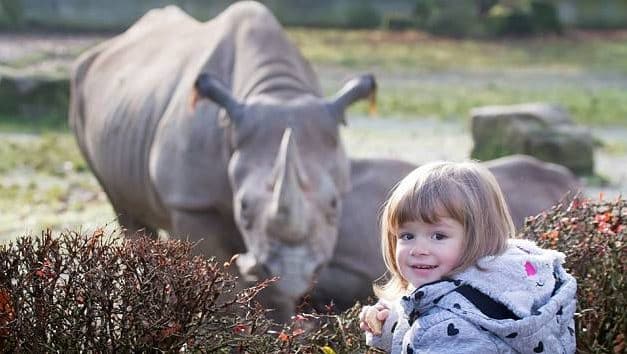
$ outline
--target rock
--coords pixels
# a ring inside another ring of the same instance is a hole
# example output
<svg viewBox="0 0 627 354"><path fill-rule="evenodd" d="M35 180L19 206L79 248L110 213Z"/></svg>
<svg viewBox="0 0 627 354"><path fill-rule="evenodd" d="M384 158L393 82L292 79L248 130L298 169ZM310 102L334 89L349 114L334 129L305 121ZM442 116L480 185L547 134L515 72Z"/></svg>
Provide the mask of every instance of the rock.
<svg viewBox="0 0 627 354"><path fill-rule="evenodd" d="M593 175L593 138L586 128L575 125L566 110L560 106L543 103L524 104L507 106L489 106L476 108L471 110L472 130L474 144L470 157L481 160L488 160L512 154L527 154L549 162L557 163L566 166L574 173L578 175Z"/></svg>

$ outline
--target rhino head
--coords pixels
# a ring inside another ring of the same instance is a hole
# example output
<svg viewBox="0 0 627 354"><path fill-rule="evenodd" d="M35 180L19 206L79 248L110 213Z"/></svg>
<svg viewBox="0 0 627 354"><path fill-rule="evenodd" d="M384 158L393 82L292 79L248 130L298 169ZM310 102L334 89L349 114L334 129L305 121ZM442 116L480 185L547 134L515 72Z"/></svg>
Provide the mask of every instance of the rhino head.
<svg viewBox="0 0 627 354"><path fill-rule="evenodd" d="M228 138L231 151L228 169L229 179L233 194L233 210L236 223L243 237L248 252L239 256L236 263L244 279L252 281L277 276L278 280L272 288L274 304L288 314L297 300L307 292L313 284L317 271L331 259L337 241L342 199L342 195L350 189L349 162L339 135L339 124L344 123L344 111L352 102L375 94L376 84L373 75L361 76L350 81L334 96L328 99L308 94L280 100L272 96L258 95L241 102L232 96L231 92L217 80L206 74L201 74L196 81L196 92L223 107L228 125Z"/></svg>

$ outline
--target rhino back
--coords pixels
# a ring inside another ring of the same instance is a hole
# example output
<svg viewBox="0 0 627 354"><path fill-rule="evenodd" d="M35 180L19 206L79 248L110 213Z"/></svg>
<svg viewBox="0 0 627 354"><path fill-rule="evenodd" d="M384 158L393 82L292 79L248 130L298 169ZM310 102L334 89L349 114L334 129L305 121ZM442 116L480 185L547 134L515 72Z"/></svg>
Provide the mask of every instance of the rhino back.
<svg viewBox="0 0 627 354"><path fill-rule="evenodd" d="M240 22L234 39L236 55L232 76L232 89L235 96L243 100L249 97L259 95L271 95L277 99L288 100L301 95L312 94L318 96L322 94L319 82L308 61L304 59L298 48L293 45L279 23L267 9L258 3L248 3L248 6L240 5L248 10L249 16L245 21Z"/></svg>
<svg viewBox="0 0 627 354"><path fill-rule="evenodd" d="M514 223L518 230L522 227L526 217L536 215L542 211L549 208L564 198L573 195L581 190L582 186L576 176L565 167L557 164L545 162L527 155L513 155L488 161L483 163L495 176L502 190L507 203Z"/></svg>
<svg viewBox="0 0 627 354"><path fill-rule="evenodd" d="M201 24L177 9L170 7L150 12L124 33L102 44L81 56L75 64L72 76L72 96L70 121L80 146L92 170L103 186L114 205L129 210L135 210L141 219L149 219L148 225L164 226L166 217L149 175L150 156L160 123L167 115L178 114L173 119L179 121L192 120L194 113L189 107L189 98L195 77L205 63L219 54L215 49L225 42L217 23ZM184 130L177 135L180 140L191 140ZM185 101L186 110L176 109L182 106L181 101ZM194 156L187 159L193 161Z"/></svg>

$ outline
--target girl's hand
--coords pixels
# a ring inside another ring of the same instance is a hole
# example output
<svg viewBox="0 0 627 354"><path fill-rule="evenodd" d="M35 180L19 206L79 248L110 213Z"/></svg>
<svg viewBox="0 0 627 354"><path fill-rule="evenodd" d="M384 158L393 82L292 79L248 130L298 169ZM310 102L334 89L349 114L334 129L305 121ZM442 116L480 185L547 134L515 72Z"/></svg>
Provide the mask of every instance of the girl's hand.
<svg viewBox="0 0 627 354"><path fill-rule="evenodd" d="M361 311L359 316L361 329L374 335L381 335L381 331L384 323L389 314L389 310L386 305L379 302L373 306L364 306Z"/></svg>

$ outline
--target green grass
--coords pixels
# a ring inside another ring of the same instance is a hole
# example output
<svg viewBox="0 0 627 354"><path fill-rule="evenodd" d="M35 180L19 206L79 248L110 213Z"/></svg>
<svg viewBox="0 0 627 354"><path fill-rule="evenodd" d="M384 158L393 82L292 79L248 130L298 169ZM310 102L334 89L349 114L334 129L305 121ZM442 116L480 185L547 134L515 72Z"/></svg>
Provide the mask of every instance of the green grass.
<svg viewBox="0 0 627 354"><path fill-rule="evenodd" d="M34 52L19 58L15 60L11 60L3 62L2 64L15 69L23 69L35 65L44 61L52 58L56 58L56 55L46 52Z"/></svg>
<svg viewBox="0 0 627 354"><path fill-rule="evenodd" d="M66 228L93 228L115 223L114 214L104 194L92 174L88 170L70 133L20 134L0 134L0 201L0 243L31 232L37 233L48 228L60 231Z"/></svg>
<svg viewBox="0 0 627 354"><path fill-rule="evenodd" d="M595 91L581 90L575 87L558 87L545 90L518 88L513 85L505 87L493 86L474 88L459 86L431 85L419 87L403 88L382 88L378 95L378 115L383 117L394 116L407 118L434 117L445 120L467 120L470 116L469 112L474 107L489 105L504 105L531 102L548 102L562 105L571 115L575 122L589 126L614 125L627 125L627 98L624 91L617 89L606 89ZM367 103L360 103L350 110L364 115L367 110Z"/></svg>
<svg viewBox="0 0 627 354"><path fill-rule="evenodd" d="M13 116L5 114L0 114L0 132L29 133L45 133L50 132L65 133L69 132L69 128L66 115L54 115L50 114L36 117L27 117Z"/></svg>
<svg viewBox="0 0 627 354"><path fill-rule="evenodd" d="M621 141L615 141L611 142L604 142L601 147L608 155L616 156L627 155L627 142Z"/></svg>
<svg viewBox="0 0 627 354"><path fill-rule="evenodd" d="M555 37L547 39L525 39L490 41L480 40L460 40L436 38L413 32L349 31L297 29L288 30L290 37L323 74L326 67L335 67L351 72L373 70L377 72L380 89L378 93L380 115L416 118L428 116L443 119L466 119L471 108L484 105L511 104L538 101L557 103L566 108L576 122L588 125L627 125L627 78L621 79L627 72L627 36L608 38L598 35L583 37ZM332 93L337 90L338 82L328 83L322 75L325 92ZM352 110L363 113L367 108L362 103ZM445 79L450 75L460 78L451 82ZM432 78L427 82L420 81L424 76ZM439 83L437 77L442 74L443 78ZM603 83L610 79L613 83Z"/></svg>
<svg viewBox="0 0 627 354"><path fill-rule="evenodd" d="M381 88L378 93L380 115L403 117L414 119L427 116L443 119L465 120L472 107L496 104L513 104L532 101L546 101L562 105L570 112L576 122L588 125L627 125L627 59L627 35L608 37L599 34L530 39L500 40L461 40L438 38L417 32L394 32L355 30L344 31L339 30L289 28L287 33L319 72L326 93L332 93L338 89L337 74L337 69L349 73L375 71ZM0 115L0 131L40 132L45 131L67 131L66 116L51 115L27 119ZM25 67L55 55L53 51L29 53L12 61L15 67ZM61 56L78 55L85 44L61 51ZM452 75L460 77L454 81L438 80L438 75ZM361 104L351 110L364 113L365 105ZM424 75L432 77L430 81L422 82ZM544 84L534 85L534 80L544 80ZM605 84L604 78L618 84Z"/></svg>
<svg viewBox="0 0 627 354"><path fill-rule="evenodd" d="M81 172L87 170L87 166L79 152L73 137L69 134L56 134L48 133L40 136L38 135L31 136L25 135L20 138L14 138L3 137L4 143L0 145L0 175L18 169L30 169L34 172L54 176L62 176L70 170Z"/></svg>
<svg viewBox="0 0 627 354"><path fill-rule="evenodd" d="M484 40L461 40L436 38L414 32L404 32L317 30L293 28L288 31L289 36L301 49L306 57L315 63L337 65L354 68L364 68L375 66L390 70L408 70L426 72L445 70L465 70L463 71L533 68L556 71L586 71L627 73L627 36L621 39L611 38L578 39L577 37L555 37L547 39L515 39L488 41Z"/></svg>

